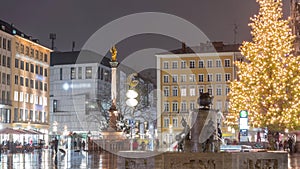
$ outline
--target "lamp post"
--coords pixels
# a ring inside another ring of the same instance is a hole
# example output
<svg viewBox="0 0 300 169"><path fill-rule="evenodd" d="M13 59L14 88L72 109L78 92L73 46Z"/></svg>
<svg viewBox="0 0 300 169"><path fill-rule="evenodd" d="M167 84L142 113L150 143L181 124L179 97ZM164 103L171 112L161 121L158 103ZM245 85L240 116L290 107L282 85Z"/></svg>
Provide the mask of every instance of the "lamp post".
<svg viewBox="0 0 300 169"><path fill-rule="evenodd" d="M130 125L130 151L134 150L133 149L133 140L134 136L132 136L136 133L133 132L134 128L134 121L133 123L134 117L134 108L138 103L138 101L136 99L138 95L138 93L132 89L129 89L126 94L126 96L128 99L126 101L126 105L127 105L132 108L132 121Z"/></svg>

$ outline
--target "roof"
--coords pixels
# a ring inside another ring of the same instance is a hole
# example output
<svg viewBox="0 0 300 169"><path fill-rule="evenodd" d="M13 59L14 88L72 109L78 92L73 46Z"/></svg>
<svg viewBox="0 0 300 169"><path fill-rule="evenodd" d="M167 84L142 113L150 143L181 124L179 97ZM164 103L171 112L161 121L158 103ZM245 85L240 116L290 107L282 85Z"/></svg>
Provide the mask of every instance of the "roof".
<svg viewBox="0 0 300 169"><path fill-rule="evenodd" d="M50 66L61 65L77 64L92 63L99 63L105 66L110 67L110 59L106 57L104 57L94 52L83 50L81 51L77 51L59 52L52 52L51 55Z"/></svg>
<svg viewBox="0 0 300 169"><path fill-rule="evenodd" d="M15 27L14 24L10 24L0 19L0 30L1 30L11 35L19 35L19 36L29 40L35 43L39 44L39 43L38 39L32 39L32 37L28 35L27 35Z"/></svg>
<svg viewBox="0 0 300 169"><path fill-rule="evenodd" d="M164 54L186 54L199 53L203 53L228 52L240 52L239 47L242 45L240 44L225 44L222 42L213 42L211 43L202 43L198 46L190 47L186 47L185 43L182 43L182 48L169 51L169 52L160 53L157 55Z"/></svg>

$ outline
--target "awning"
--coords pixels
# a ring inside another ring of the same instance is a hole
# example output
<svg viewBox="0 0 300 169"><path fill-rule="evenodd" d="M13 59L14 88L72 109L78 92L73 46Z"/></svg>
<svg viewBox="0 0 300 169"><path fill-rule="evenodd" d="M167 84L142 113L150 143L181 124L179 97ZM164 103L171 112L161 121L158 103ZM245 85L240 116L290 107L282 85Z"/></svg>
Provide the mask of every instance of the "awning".
<svg viewBox="0 0 300 169"><path fill-rule="evenodd" d="M26 133L20 130L17 130L10 128L7 127L7 128L0 129L0 134L24 134Z"/></svg>

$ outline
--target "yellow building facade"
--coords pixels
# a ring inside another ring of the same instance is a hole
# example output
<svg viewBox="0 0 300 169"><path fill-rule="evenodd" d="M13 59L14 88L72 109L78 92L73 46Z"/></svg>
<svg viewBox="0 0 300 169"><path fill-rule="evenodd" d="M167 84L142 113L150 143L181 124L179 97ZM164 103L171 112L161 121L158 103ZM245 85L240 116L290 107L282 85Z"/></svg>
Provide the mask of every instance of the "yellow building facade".
<svg viewBox="0 0 300 169"><path fill-rule="evenodd" d="M208 92L212 96L214 96L213 103L210 107L215 110L220 110L226 116L228 109L228 104L227 95L230 91L229 82L236 78L236 69L234 65L234 61L240 59L241 55L238 49L238 45L226 45L218 43L218 48L214 51L207 52L204 50L197 49L193 50L183 50L184 52L161 54L156 55L157 57L157 74L158 80L157 84L158 88L157 98L158 96L157 110L158 114L157 121L157 128L163 142L170 143L174 142L176 134L184 130L181 123L183 117L188 121L189 112L196 111L199 109L198 100L201 92L204 93Z"/></svg>
<svg viewBox="0 0 300 169"><path fill-rule="evenodd" d="M52 50L38 43L37 40L33 40L28 36L16 29L11 25L3 21L0 21L0 43L5 45L7 47L0 46L1 66L1 92L2 93L1 97L1 128L8 127L15 128L32 129L44 133L44 136L47 137L49 128L49 109L50 63L50 53ZM2 77L6 76L3 80Z"/></svg>

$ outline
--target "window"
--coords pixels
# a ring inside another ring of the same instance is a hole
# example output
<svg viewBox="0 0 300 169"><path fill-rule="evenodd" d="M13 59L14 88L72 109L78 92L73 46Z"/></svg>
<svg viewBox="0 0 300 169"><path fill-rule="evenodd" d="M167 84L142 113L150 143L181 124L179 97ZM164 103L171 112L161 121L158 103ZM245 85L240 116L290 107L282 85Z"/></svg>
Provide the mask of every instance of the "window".
<svg viewBox="0 0 300 169"><path fill-rule="evenodd" d="M169 102L164 102L164 112L169 112Z"/></svg>
<svg viewBox="0 0 300 169"><path fill-rule="evenodd" d="M20 77L20 85L23 86L24 86L24 78L22 77Z"/></svg>
<svg viewBox="0 0 300 169"><path fill-rule="evenodd" d="M174 112L178 112L178 102L172 102L172 111Z"/></svg>
<svg viewBox="0 0 300 169"><path fill-rule="evenodd" d="M0 66L1 64L1 60L2 62L1 58L1 54L0 57Z"/></svg>
<svg viewBox="0 0 300 169"><path fill-rule="evenodd" d="M34 73L34 65L32 64L30 64L30 72L33 73Z"/></svg>
<svg viewBox="0 0 300 169"><path fill-rule="evenodd" d="M24 45L22 43L21 46L20 52L23 54L24 54Z"/></svg>
<svg viewBox="0 0 300 169"><path fill-rule="evenodd" d="M173 83L177 83L178 79L178 76L176 75L172 75L172 81Z"/></svg>
<svg viewBox="0 0 300 169"><path fill-rule="evenodd" d="M38 82L40 83L39 86L40 90L43 90L43 85L42 81Z"/></svg>
<svg viewBox="0 0 300 169"><path fill-rule="evenodd" d="M163 62L163 67L164 69L168 69L168 62L166 61Z"/></svg>
<svg viewBox="0 0 300 169"><path fill-rule="evenodd" d="M2 37L0 37L0 48L2 48Z"/></svg>
<svg viewBox="0 0 300 169"><path fill-rule="evenodd" d="M20 69L24 70L24 61L21 61L20 65Z"/></svg>
<svg viewBox="0 0 300 169"><path fill-rule="evenodd" d="M195 74L190 74L189 77L189 81L191 82L195 82Z"/></svg>
<svg viewBox="0 0 300 169"><path fill-rule="evenodd" d="M4 73L2 73L2 84L6 84L6 74Z"/></svg>
<svg viewBox="0 0 300 169"><path fill-rule="evenodd" d="M20 120L23 121L24 121L24 110L22 109L20 109Z"/></svg>
<svg viewBox="0 0 300 169"><path fill-rule="evenodd" d="M173 61L172 64L172 69L178 69L178 62L177 61Z"/></svg>
<svg viewBox="0 0 300 169"><path fill-rule="evenodd" d="M199 81L200 82L204 82L204 74L200 74L198 75Z"/></svg>
<svg viewBox="0 0 300 169"><path fill-rule="evenodd" d="M178 87L172 87L172 96L178 96Z"/></svg>
<svg viewBox="0 0 300 169"><path fill-rule="evenodd" d="M44 101L43 99L44 106L47 106L47 97L43 97Z"/></svg>
<svg viewBox="0 0 300 169"><path fill-rule="evenodd" d="M45 67L44 72L45 77L49 76L48 75L48 72L46 68Z"/></svg>
<svg viewBox="0 0 300 169"><path fill-rule="evenodd" d="M168 97L169 95L169 87L164 86L163 92L164 90L164 96Z"/></svg>
<svg viewBox="0 0 300 169"><path fill-rule="evenodd" d="M225 73L225 80L226 82L231 80L230 75L232 74L228 73Z"/></svg>
<svg viewBox="0 0 300 169"><path fill-rule="evenodd" d="M30 102L30 103L34 103L34 95L32 94L30 94L30 100L29 98Z"/></svg>
<svg viewBox="0 0 300 169"><path fill-rule="evenodd" d="M186 68L186 61L181 61L181 68L184 69Z"/></svg>
<svg viewBox="0 0 300 169"><path fill-rule="evenodd" d="M35 80L35 89L38 89L38 82L39 81Z"/></svg>
<svg viewBox="0 0 300 169"><path fill-rule="evenodd" d="M5 91L2 91L2 100L5 100Z"/></svg>
<svg viewBox="0 0 300 169"><path fill-rule="evenodd" d="M35 96L35 100L34 104L38 104L38 98L39 98L36 94Z"/></svg>
<svg viewBox="0 0 300 169"><path fill-rule="evenodd" d="M6 43L7 43L5 38L4 37L2 43L3 41L2 45L3 43L2 48L5 49L6 49Z"/></svg>
<svg viewBox="0 0 300 169"><path fill-rule="evenodd" d="M15 84L18 85L18 77L19 79L18 75L15 75Z"/></svg>
<svg viewBox="0 0 300 169"><path fill-rule="evenodd" d="M78 67L78 79L82 79L82 67ZM103 69L100 70L103 72ZM103 75L102 78L101 80L103 80Z"/></svg>
<svg viewBox="0 0 300 169"><path fill-rule="evenodd" d="M204 86L199 86L198 88L199 94L202 93L204 93Z"/></svg>
<svg viewBox="0 0 300 169"><path fill-rule="evenodd" d="M6 66L6 56L4 54L2 57L2 65L5 66Z"/></svg>
<svg viewBox="0 0 300 169"><path fill-rule="evenodd" d="M24 100L25 102L29 102L29 95L30 94L26 93L25 93L24 97L25 95Z"/></svg>
<svg viewBox="0 0 300 169"><path fill-rule="evenodd" d="M208 68L212 68L213 66L213 61L212 60L208 60L207 62L207 66Z"/></svg>
<svg viewBox="0 0 300 169"><path fill-rule="evenodd" d="M7 57L7 67L10 68L11 64L11 58L9 57Z"/></svg>
<svg viewBox="0 0 300 169"><path fill-rule="evenodd" d="M178 127L178 118L173 118L173 122L172 123L173 127Z"/></svg>
<svg viewBox="0 0 300 169"><path fill-rule="evenodd" d="M194 110L195 108L195 102L190 102L190 110Z"/></svg>
<svg viewBox="0 0 300 169"><path fill-rule="evenodd" d="M199 64L198 62L199 66L199 68L204 68L204 61L203 60L199 60Z"/></svg>
<svg viewBox="0 0 300 169"><path fill-rule="evenodd" d="M207 92L210 94L208 95L213 95L213 92L212 87L208 87Z"/></svg>
<svg viewBox="0 0 300 169"><path fill-rule="evenodd" d="M14 91L14 101L18 101L18 91Z"/></svg>
<svg viewBox="0 0 300 169"><path fill-rule="evenodd" d="M29 71L29 63L27 61L26 63L25 66L26 64L25 70L28 71Z"/></svg>
<svg viewBox="0 0 300 169"><path fill-rule="evenodd" d="M14 108L14 120L16 123L19 119L18 118L18 108Z"/></svg>
<svg viewBox="0 0 300 169"><path fill-rule="evenodd" d="M213 75L212 74L208 74L207 77L207 81L209 82L213 81Z"/></svg>
<svg viewBox="0 0 300 169"><path fill-rule="evenodd" d="M10 51L11 51L11 40L8 40L7 43L7 50Z"/></svg>
<svg viewBox="0 0 300 169"><path fill-rule="evenodd" d="M181 82L186 82L186 75L179 75L181 76L180 79L181 77Z"/></svg>
<svg viewBox="0 0 300 169"><path fill-rule="evenodd" d="M218 59L216 61L216 67L221 67L221 61L222 60Z"/></svg>
<svg viewBox="0 0 300 169"><path fill-rule="evenodd" d="M225 101L224 106L225 111L228 111L229 106L229 102L227 101Z"/></svg>
<svg viewBox="0 0 300 169"><path fill-rule="evenodd" d="M92 79L92 67L86 67L86 72L85 73L86 79Z"/></svg>
<svg viewBox="0 0 300 169"><path fill-rule="evenodd" d="M34 57L34 49L31 48L30 51L30 57Z"/></svg>
<svg viewBox="0 0 300 169"><path fill-rule="evenodd" d="M30 110L30 112L29 119L33 121L34 121L33 116L33 110Z"/></svg>
<svg viewBox="0 0 300 169"><path fill-rule="evenodd" d="M181 110L182 112L186 112L187 110L187 103L185 102L181 102Z"/></svg>
<svg viewBox="0 0 300 169"><path fill-rule="evenodd" d="M38 59L39 55L39 51L37 50L35 50L35 58Z"/></svg>
<svg viewBox="0 0 300 169"><path fill-rule="evenodd" d="M222 88L221 87L217 87L216 91L216 95L221 96L222 94Z"/></svg>
<svg viewBox="0 0 300 169"><path fill-rule="evenodd" d="M40 75L43 75L43 68L44 67L40 66Z"/></svg>
<svg viewBox="0 0 300 169"><path fill-rule="evenodd" d="M190 96L195 96L196 94L196 92L194 91L196 91L195 88L196 87L190 87Z"/></svg>
<svg viewBox="0 0 300 169"><path fill-rule="evenodd" d="M169 118L164 118L164 127L167 128L169 127Z"/></svg>
<svg viewBox="0 0 300 169"><path fill-rule="evenodd" d="M34 86L34 82L31 78L30 81L30 88L32 88L33 90Z"/></svg>
<svg viewBox="0 0 300 169"><path fill-rule="evenodd" d="M25 86L28 87L29 85L29 79L27 78L25 78Z"/></svg>
<svg viewBox="0 0 300 169"><path fill-rule="evenodd" d="M187 95L186 92L186 87L185 86L181 86L180 88L180 92L181 96L186 96Z"/></svg>
<svg viewBox="0 0 300 169"><path fill-rule="evenodd" d="M43 54L44 53L40 52L39 60L43 60Z"/></svg>
<svg viewBox="0 0 300 169"><path fill-rule="evenodd" d="M70 72L71 76L70 78L72 79L76 79L76 68L75 67L71 67L71 74Z"/></svg>
<svg viewBox="0 0 300 169"><path fill-rule="evenodd" d="M222 81L222 75L219 73L217 73L216 76L216 81L218 82Z"/></svg>
<svg viewBox="0 0 300 169"><path fill-rule="evenodd" d="M230 59L225 59L224 62L225 62L224 67L230 67Z"/></svg>
<svg viewBox="0 0 300 169"><path fill-rule="evenodd" d="M48 55L46 54L44 54L44 62L48 62Z"/></svg>
<svg viewBox="0 0 300 169"><path fill-rule="evenodd" d="M60 73L59 71L60 75L60 80L62 80L62 68L60 68Z"/></svg>
<svg viewBox="0 0 300 169"><path fill-rule="evenodd" d="M43 105L43 99L41 95L39 98L39 105Z"/></svg>
<svg viewBox="0 0 300 169"><path fill-rule="evenodd" d="M227 85L225 91L225 95L228 95L230 91L230 89Z"/></svg>
<svg viewBox="0 0 300 169"><path fill-rule="evenodd" d="M47 91L47 83L44 83L44 91Z"/></svg>
<svg viewBox="0 0 300 169"><path fill-rule="evenodd" d="M169 76L168 75L164 75L164 83L168 83L169 81Z"/></svg>
<svg viewBox="0 0 300 169"><path fill-rule="evenodd" d="M193 60L191 61L190 62L190 68L195 68L195 61Z"/></svg>
<svg viewBox="0 0 300 169"><path fill-rule="evenodd" d="M28 57L29 55L29 47L27 45L25 48L25 53Z"/></svg>
<svg viewBox="0 0 300 169"><path fill-rule="evenodd" d="M7 74L7 85L10 85L10 74Z"/></svg>
<svg viewBox="0 0 300 169"><path fill-rule="evenodd" d="M19 97L20 102L23 102L24 101L24 97L23 92L20 92L20 99Z"/></svg>
<svg viewBox="0 0 300 169"><path fill-rule="evenodd" d="M35 73L38 74L38 73L39 68L37 64L35 68Z"/></svg>

